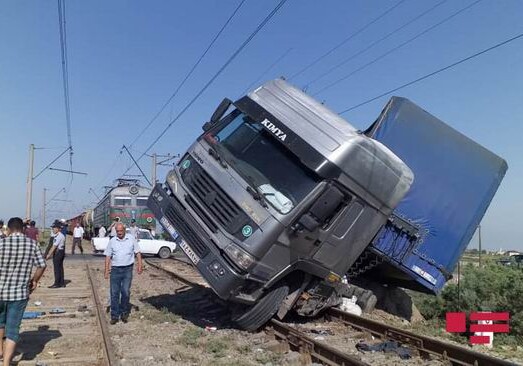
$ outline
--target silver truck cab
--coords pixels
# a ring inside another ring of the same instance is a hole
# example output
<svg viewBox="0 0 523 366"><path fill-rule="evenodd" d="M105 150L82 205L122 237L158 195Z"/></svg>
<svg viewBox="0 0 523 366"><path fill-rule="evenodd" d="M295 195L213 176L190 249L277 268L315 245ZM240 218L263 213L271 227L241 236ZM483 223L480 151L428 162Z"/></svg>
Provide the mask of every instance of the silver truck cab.
<svg viewBox="0 0 523 366"><path fill-rule="evenodd" d="M194 142L175 169L169 172L165 185L157 184L149 198L148 205L164 228L171 233L178 232L186 242L182 248L219 297L239 304L232 315L240 327L253 331L277 313L281 318L291 307L303 315L313 315L330 304L337 285L342 277L370 243L409 188L413 180L412 171L385 146L359 132L345 120L320 103L283 80L273 80L233 103L226 99L219 106L210 121L204 125L204 133Z"/></svg>

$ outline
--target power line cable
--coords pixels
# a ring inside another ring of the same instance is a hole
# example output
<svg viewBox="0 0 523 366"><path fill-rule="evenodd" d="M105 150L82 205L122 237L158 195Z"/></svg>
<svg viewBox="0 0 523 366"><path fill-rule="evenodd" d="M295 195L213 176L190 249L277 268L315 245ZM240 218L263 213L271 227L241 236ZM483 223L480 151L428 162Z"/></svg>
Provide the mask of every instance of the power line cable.
<svg viewBox="0 0 523 366"><path fill-rule="evenodd" d="M197 60L181 82L176 89L162 106L160 109L142 130L138 135L131 143L128 147L132 147L154 122L171 102L175 97L186 82L193 73L198 66L228 25L242 6L246 0L242 0L234 10L227 20L213 38L207 47Z"/></svg>
<svg viewBox="0 0 523 366"><path fill-rule="evenodd" d="M372 48L390 37L408 26L434 10L449 0L442 0L405 23L399 27L390 32L381 38L371 43L366 47L348 57L341 62L332 67L317 77L308 82L302 89L307 89L314 83L320 80L331 73L355 58L361 55Z"/></svg>
<svg viewBox="0 0 523 366"><path fill-rule="evenodd" d="M477 0L472 3L461 9L455 12L441 21L427 28L413 37L407 40L384 53L370 61L346 75L336 80L322 88L313 94L311 95L315 96L347 79L352 76L361 71L399 49L410 43L434 29L450 20L465 11L471 8L483 0Z"/></svg>
<svg viewBox="0 0 523 366"><path fill-rule="evenodd" d="M352 33L344 39L339 43L317 58L309 64L291 76L289 79L290 81L305 72L338 49L362 32L375 23L387 15L395 9L404 2L407 0L400 0L394 5L388 9L356 31Z"/></svg>
<svg viewBox="0 0 523 366"><path fill-rule="evenodd" d="M70 151L70 147L69 147L66 149L53 160L47 165L37 174L31 179L35 180L37 178L46 170L54 163L60 158L67 152Z"/></svg>
<svg viewBox="0 0 523 366"><path fill-rule="evenodd" d="M290 48L286 51L277 59L265 70L263 71L261 75L246 88L245 89L240 95L244 95L255 85L273 68L283 59L291 52L293 48Z"/></svg>
<svg viewBox="0 0 523 366"><path fill-rule="evenodd" d="M72 160L73 151L72 144L71 122L70 111L69 85L68 80L68 66L67 45L66 16L65 1L57 0L58 8L59 28L60 38L61 64L62 68L62 75L66 120L67 134L69 149L69 156L70 170L73 171ZM73 179L73 175L71 173L71 180Z"/></svg>
<svg viewBox="0 0 523 366"><path fill-rule="evenodd" d="M276 6L263 20L256 28L239 47L220 68L214 75L202 88L190 101L177 115L164 129L158 136L141 155L137 160L138 161L150 151L154 146L165 134L172 126L194 103L208 88L218 77L252 40L265 26L269 21L288 0L281 0ZM129 168L124 174L131 169Z"/></svg>
<svg viewBox="0 0 523 366"><path fill-rule="evenodd" d="M437 70L416 79L401 85L397 87L387 91L376 96L363 102L348 108L338 113L343 114L350 111L367 104L375 100L409 86L431 77L477 57L495 49L510 43L514 41L523 37L523 32L502 42L496 44L490 47L460 60Z"/></svg>

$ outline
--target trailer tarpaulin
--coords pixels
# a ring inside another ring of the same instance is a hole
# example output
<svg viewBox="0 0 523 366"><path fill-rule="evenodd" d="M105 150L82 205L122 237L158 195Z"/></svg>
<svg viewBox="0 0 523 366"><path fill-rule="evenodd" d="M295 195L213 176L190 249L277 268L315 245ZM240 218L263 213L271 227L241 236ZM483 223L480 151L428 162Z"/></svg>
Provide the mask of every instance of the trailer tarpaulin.
<svg viewBox="0 0 523 366"><path fill-rule="evenodd" d="M366 134L387 146L414 171L414 182L410 190L395 210L395 214L416 226L419 231L419 238L415 240L399 237L390 230L384 229L377 237L373 244L374 248L386 258L388 262L431 292L437 292L442 288L470 241L506 172L508 166L504 160L454 129L405 98L393 97L389 102L378 119L369 129Z"/></svg>

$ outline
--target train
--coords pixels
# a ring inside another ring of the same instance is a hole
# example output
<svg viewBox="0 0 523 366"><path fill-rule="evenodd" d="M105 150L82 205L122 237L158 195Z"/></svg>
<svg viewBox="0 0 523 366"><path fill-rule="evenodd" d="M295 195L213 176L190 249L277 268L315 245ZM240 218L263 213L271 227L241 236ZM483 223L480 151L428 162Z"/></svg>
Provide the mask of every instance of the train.
<svg viewBox="0 0 523 366"><path fill-rule="evenodd" d="M127 226L130 225L132 219L136 220L136 225L141 228L150 229L156 227L156 221L154 215L150 209L146 206L148 197L151 192L150 188L141 186L139 180L133 179L125 179L119 178L116 182L114 186L107 190L104 196L93 209L88 210L65 221L68 225L68 230L70 233L78 221L83 226L85 232L84 237L89 240L98 234L99 227L103 226L107 229L116 218Z"/></svg>
<svg viewBox="0 0 523 366"><path fill-rule="evenodd" d="M132 219L136 220L136 226L143 228L148 228L155 227L156 223L154 216L151 210L146 206L148 197L151 192L150 188L141 186L139 181L135 179L121 179L117 179L116 185L109 189L93 211L93 224L96 231L102 225L107 229L116 218L117 218L126 225L130 225Z"/></svg>

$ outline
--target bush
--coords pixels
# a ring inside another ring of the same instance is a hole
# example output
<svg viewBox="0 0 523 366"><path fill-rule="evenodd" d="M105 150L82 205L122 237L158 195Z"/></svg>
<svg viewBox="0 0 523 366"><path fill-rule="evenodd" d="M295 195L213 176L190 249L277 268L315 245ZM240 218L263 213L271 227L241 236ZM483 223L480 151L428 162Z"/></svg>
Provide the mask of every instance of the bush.
<svg viewBox="0 0 523 366"><path fill-rule="evenodd" d="M492 311L497 312L508 311L510 315L510 332L509 336L499 338L499 344L510 344L516 342L523 342L523 269L492 264L481 268L469 265L464 268L463 275L459 288L459 297L457 284L448 284L438 296L415 296L414 300L420 311L426 319L445 319L445 313L463 311L467 312L482 311Z"/></svg>

